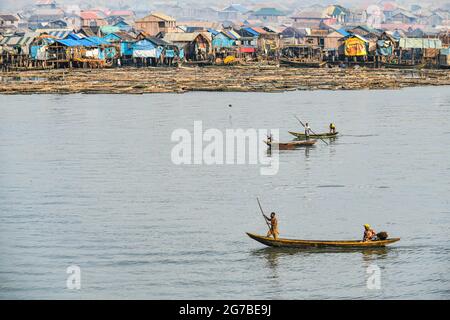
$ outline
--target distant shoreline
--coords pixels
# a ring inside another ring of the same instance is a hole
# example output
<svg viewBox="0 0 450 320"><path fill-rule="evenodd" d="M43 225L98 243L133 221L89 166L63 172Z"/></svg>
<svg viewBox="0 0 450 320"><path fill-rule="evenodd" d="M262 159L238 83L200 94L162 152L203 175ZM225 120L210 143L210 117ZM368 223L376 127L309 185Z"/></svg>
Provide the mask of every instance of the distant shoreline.
<svg viewBox="0 0 450 320"><path fill-rule="evenodd" d="M360 68L356 69L324 68L297 68L270 66L249 66L219 67L212 67L150 68L88 69L27 71L9 72L0 72L0 94L74 94L78 93L93 94L135 94L158 93L182 93L196 91L231 92L279 92L301 90L349 90L372 89L398 89L408 87L450 85L450 70L426 69L382 69Z"/></svg>

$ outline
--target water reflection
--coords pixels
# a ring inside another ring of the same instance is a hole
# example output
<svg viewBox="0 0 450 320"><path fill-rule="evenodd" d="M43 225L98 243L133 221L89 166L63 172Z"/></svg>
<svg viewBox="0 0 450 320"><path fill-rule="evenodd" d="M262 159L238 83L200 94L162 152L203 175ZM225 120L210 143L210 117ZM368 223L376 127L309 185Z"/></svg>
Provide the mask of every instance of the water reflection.
<svg viewBox="0 0 450 320"><path fill-rule="evenodd" d="M308 147L304 147L291 150L280 150L272 151L272 148L268 147L266 153L268 157L271 157L273 153L274 152L278 152L278 154L282 154L292 152L298 152L303 149L304 151L305 156L307 159L310 155L310 149L314 149L316 147L314 146L306 146Z"/></svg>
<svg viewBox="0 0 450 320"><path fill-rule="evenodd" d="M328 139L330 144L334 144L336 142L337 138L338 137L332 137L334 138L330 138Z"/></svg>
<svg viewBox="0 0 450 320"><path fill-rule="evenodd" d="M286 256L295 254L297 250L288 249L282 248L278 248L266 247L268 248L257 249L252 251L251 254L252 258L262 258L266 261L266 266L271 272L271 278L278 278L278 268L280 264L280 259Z"/></svg>
<svg viewBox="0 0 450 320"><path fill-rule="evenodd" d="M362 258L364 262L371 263L375 261L373 260L382 260L387 258L389 252L389 248L385 247L383 248L378 248L362 250L361 252L362 254Z"/></svg>
<svg viewBox="0 0 450 320"><path fill-rule="evenodd" d="M310 148L308 147L306 147L305 150L305 157L308 158L309 156L309 152Z"/></svg>
<svg viewBox="0 0 450 320"><path fill-rule="evenodd" d="M354 253L361 253L362 261L367 264L370 264L378 261L387 259L392 250L388 247L380 248L361 249L357 248L315 248L307 249L285 248L278 248L268 247L266 248L258 249L251 251L252 257L261 258L265 259L267 267L271 270L276 278L276 273L280 263L280 259L290 256L295 255L327 254L333 253L337 254Z"/></svg>

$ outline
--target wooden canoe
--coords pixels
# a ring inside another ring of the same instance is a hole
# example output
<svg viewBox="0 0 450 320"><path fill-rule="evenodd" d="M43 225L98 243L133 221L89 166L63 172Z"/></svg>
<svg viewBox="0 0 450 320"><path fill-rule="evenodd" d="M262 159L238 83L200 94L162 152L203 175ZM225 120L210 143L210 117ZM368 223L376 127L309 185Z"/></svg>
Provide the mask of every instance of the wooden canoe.
<svg viewBox="0 0 450 320"><path fill-rule="evenodd" d="M336 132L334 133L324 133L314 134L310 134L310 138L332 138L336 137L339 133L340 132ZM302 139L306 139L306 137L305 133L288 131L290 132L289 133L297 138Z"/></svg>
<svg viewBox="0 0 450 320"><path fill-rule="evenodd" d="M304 147L313 146L317 141L318 140L309 139L311 140L299 141L295 141L283 143L278 142L274 142L264 141L269 147L270 148L276 148L279 150L292 150L300 147Z"/></svg>
<svg viewBox="0 0 450 320"><path fill-rule="evenodd" d="M205 66L209 66L213 64L213 62L209 60L203 60L199 61L186 61L182 63L182 66L191 67L197 66L201 67Z"/></svg>
<svg viewBox="0 0 450 320"><path fill-rule="evenodd" d="M389 63L385 63L382 65L386 68L401 69L422 69L426 67L426 63L416 64L415 65L411 64L403 64Z"/></svg>
<svg viewBox="0 0 450 320"><path fill-rule="evenodd" d="M300 68L320 68L324 67L327 63L328 62L320 61L299 61L282 58L280 58L280 65L282 65Z"/></svg>
<svg viewBox="0 0 450 320"><path fill-rule="evenodd" d="M360 240L346 240L342 241L340 240L336 241L324 240L304 240L286 239L280 238L276 240L271 237L262 236L251 233L246 233L249 237L263 244L271 247L288 248L356 248L371 248L384 247L400 240L400 238L392 238L384 240L380 240L364 242Z"/></svg>

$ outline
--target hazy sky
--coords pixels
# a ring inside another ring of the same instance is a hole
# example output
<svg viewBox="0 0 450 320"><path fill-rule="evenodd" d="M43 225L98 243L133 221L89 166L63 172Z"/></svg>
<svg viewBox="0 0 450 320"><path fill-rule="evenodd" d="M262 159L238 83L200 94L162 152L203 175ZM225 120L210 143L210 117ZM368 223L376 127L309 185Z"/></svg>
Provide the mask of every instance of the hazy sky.
<svg viewBox="0 0 450 320"><path fill-rule="evenodd" d="M128 5L134 8L144 9L148 7L150 9L154 3L181 4L179 5L196 3L201 6L211 6L221 8L233 3L241 3L249 6L253 4L260 5L266 4L269 6L273 6L278 3L281 5L289 7L303 7L312 4L321 4L323 5L336 3L349 6L365 4L369 5L378 3L380 0L310 0L165 0L167 1L159 0L57 0L58 3L65 4L91 4L95 6L118 7ZM0 0L0 11L17 10L31 4L35 3L35 0ZM448 3L450 0L398 0L392 2L405 3L416 3L420 4L431 3Z"/></svg>

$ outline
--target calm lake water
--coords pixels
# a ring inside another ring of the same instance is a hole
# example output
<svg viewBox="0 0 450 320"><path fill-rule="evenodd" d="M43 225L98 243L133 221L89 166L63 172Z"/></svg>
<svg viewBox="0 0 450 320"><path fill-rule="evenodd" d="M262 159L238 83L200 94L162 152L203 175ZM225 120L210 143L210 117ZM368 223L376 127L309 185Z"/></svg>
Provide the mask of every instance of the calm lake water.
<svg viewBox="0 0 450 320"><path fill-rule="evenodd" d="M60 298L64 299L119 298L157 299L317 299L410 299L450 299L450 87L430 87L387 91L312 91L270 94L258 93L200 93L128 96L124 95L46 95L0 96L0 298ZM332 120L343 135L328 146L319 142L314 148L280 153L280 172L274 176L261 176L259 165L174 165L171 160L171 132L179 127L193 131L194 120L202 120L204 128L280 128L282 141L292 139L286 131L299 129L293 113L309 123L315 131L324 131ZM376 231L384 231L403 240L388 249L344 252L280 250L267 248L246 236L245 232L266 233L266 227L256 202L259 195L265 210L278 212L281 236L305 239L360 239L363 223L370 223ZM72 265L81 267L81 290L66 289L67 267ZM368 266L380 267L381 289L367 289Z"/></svg>

